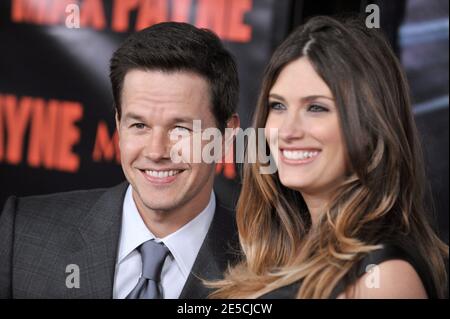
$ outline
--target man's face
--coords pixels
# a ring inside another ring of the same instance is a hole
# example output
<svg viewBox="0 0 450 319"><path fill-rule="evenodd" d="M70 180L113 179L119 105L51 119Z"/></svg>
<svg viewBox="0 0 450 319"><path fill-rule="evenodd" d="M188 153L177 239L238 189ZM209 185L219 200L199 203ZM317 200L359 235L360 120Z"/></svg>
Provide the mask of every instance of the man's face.
<svg viewBox="0 0 450 319"><path fill-rule="evenodd" d="M194 163L184 156L182 163L174 163L170 157L170 151L175 142L170 140L172 135L181 136L188 144L192 144L193 134L193 120L201 120L202 129L209 127L216 127L216 122L212 113L211 99L209 85L203 77L190 72L172 72L132 70L125 75L122 93L122 115L120 120L116 118L119 135L119 142L122 166L124 172L127 179L133 187L133 197L141 214L147 212L163 212L172 213L177 211L190 210L201 211L208 202L213 185L214 173L214 164Z"/></svg>

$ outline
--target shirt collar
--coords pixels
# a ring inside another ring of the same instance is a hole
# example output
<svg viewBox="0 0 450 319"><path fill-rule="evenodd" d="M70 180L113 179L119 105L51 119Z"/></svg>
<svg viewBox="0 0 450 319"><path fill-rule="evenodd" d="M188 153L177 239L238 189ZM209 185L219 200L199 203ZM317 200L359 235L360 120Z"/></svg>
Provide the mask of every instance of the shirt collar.
<svg viewBox="0 0 450 319"><path fill-rule="evenodd" d="M145 242L152 239L163 242L170 251L184 277L187 278L191 270L203 242L205 238L215 213L216 203L215 195L212 190L210 199L206 207L197 216L175 232L161 239L155 237L147 227L142 219L132 196L132 186L129 185L124 199L121 232L119 247L118 260L119 264L135 249Z"/></svg>

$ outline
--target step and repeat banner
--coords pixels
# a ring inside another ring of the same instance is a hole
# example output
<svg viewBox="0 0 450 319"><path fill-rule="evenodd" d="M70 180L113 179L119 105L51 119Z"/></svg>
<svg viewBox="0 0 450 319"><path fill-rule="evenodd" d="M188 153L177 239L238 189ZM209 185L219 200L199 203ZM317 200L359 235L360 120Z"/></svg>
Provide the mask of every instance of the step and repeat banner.
<svg viewBox="0 0 450 319"><path fill-rule="evenodd" d="M283 40L290 30L312 15L350 12L366 14L365 6L369 3L378 3L381 13L381 25L402 61L412 89L416 118L422 136L439 226L443 239L448 241L448 0L378 0L374 1L284 0L0 0L0 208L8 196L14 194L19 196L50 193L70 190L112 186L124 180L120 162L109 76L109 60L122 41L131 33L162 21L179 21L210 29L218 35L237 60L241 89L238 109L243 129L249 125L256 100L263 70L277 44ZM234 164L217 164L216 193L223 202L233 206L239 193L239 171Z"/></svg>
<svg viewBox="0 0 450 319"><path fill-rule="evenodd" d="M289 1L263 0L55 0L1 0L0 5L0 207L11 193L18 196L111 186L124 180L120 162L109 78L109 60L113 52L129 34L154 24L165 21L187 22L197 26L211 29L221 38L237 60L241 85L239 112L243 127L248 126L256 100L262 71L272 52L274 39L285 30ZM237 180L239 174L234 164L218 164L216 187L219 198L231 204L239 192Z"/></svg>

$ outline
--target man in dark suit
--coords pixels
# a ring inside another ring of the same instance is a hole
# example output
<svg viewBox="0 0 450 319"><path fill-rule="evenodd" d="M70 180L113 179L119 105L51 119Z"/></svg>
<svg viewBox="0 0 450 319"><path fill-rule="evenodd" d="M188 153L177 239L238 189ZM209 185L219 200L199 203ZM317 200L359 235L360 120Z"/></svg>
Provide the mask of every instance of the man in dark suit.
<svg viewBox="0 0 450 319"><path fill-rule="evenodd" d="M112 188L20 198L9 198L0 217L0 298L205 298L210 291L202 284L202 279L210 280L219 279L229 263L234 262L237 255L237 233L233 213L216 201L213 189L215 165L198 157L208 141L198 138L206 128L217 128L222 132L227 128L238 128L239 120L235 112L238 98L238 78L234 61L213 33L182 23L161 23L131 35L114 54L111 60L110 75L114 97L122 165L127 181Z"/></svg>

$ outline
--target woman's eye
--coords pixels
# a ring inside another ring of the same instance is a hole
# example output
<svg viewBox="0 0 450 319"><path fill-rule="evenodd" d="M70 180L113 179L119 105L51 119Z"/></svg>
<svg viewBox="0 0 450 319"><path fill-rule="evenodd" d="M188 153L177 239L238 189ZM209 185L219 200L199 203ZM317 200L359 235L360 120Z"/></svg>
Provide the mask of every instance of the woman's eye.
<svg viewBox="0 0 450 319"><path fill-rule="evenodd" d="M273 110L283 110L287 108L281 103L277 102L269 102L269 108Z"/></svg>
<svg viewBox="0 0 450 319"><path fill-rule="evenodd" d="M320 105L316 104L313 104L309 106L308 109L309 112L328 112L328 109Z"/></svg>

